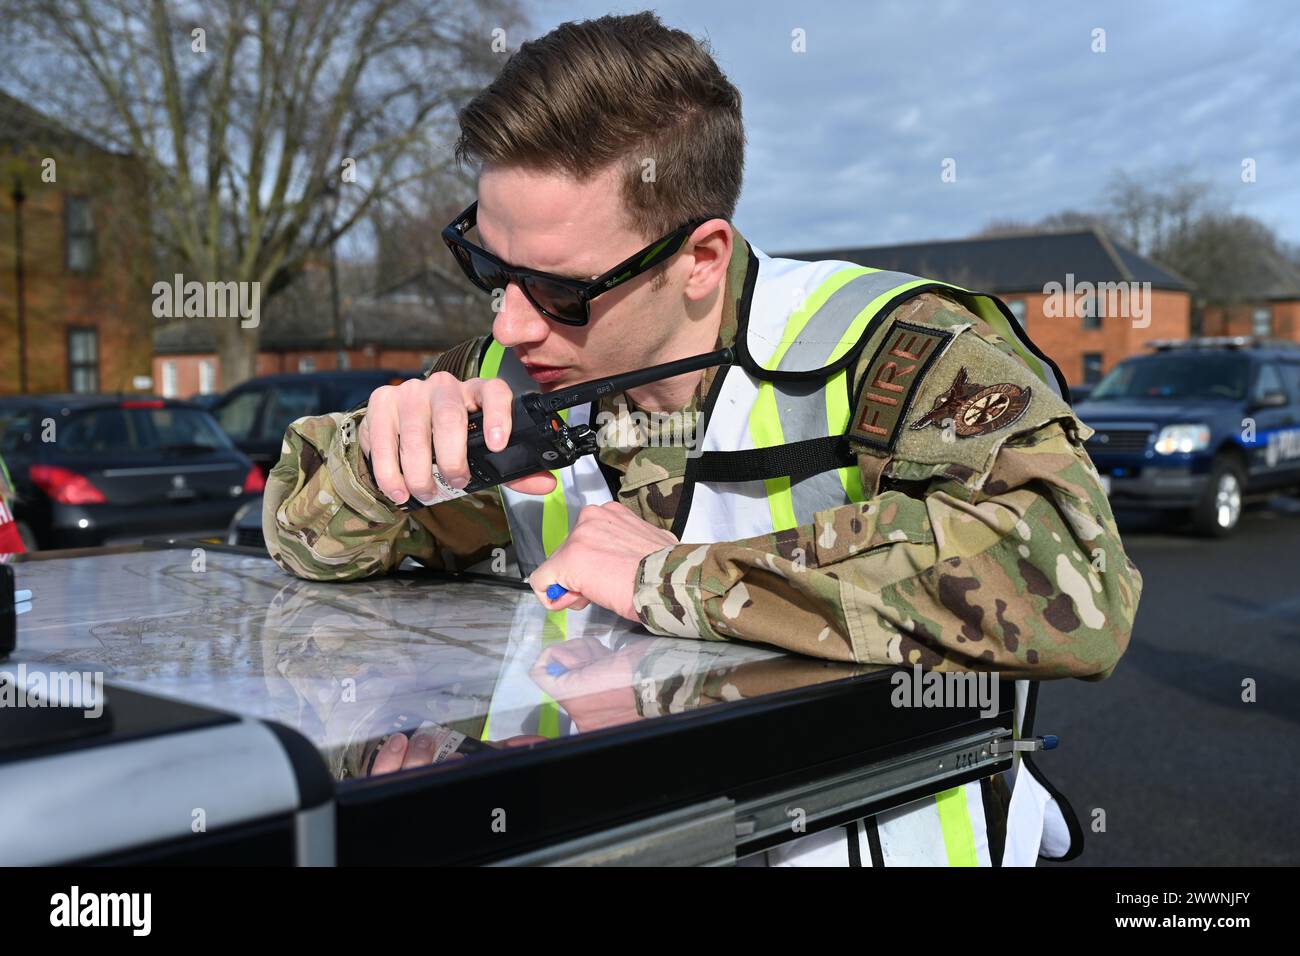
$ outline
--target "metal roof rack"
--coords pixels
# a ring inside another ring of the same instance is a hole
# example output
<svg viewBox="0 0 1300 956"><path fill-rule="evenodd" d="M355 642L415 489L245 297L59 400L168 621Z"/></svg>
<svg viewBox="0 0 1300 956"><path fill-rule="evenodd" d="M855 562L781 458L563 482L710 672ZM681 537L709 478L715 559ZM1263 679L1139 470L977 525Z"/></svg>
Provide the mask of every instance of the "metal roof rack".
<svg viewBox="0 0 1300 956"><path fill-rule="evenodd" d="M1300 343L1291 340L1248 336L1213 336L1177 340L1173 339L1159 339L1146 342L1146 347L1158 351L1227 348L1231 349L1248 348L1292 349L1300 348Z"/></svg>

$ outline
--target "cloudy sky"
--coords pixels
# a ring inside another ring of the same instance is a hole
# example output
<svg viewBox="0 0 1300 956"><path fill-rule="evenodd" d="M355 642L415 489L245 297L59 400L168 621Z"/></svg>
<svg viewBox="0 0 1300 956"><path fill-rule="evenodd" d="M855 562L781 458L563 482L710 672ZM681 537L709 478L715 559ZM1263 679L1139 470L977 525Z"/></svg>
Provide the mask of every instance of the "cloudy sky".
<svg viewBox="0 0 1300 956"><path fill-rule="evenodd" d="M1116 169L1157 182L1182 163L1213 183L1227 202L1268 222L1289 242L1300 243L1300 5L1293 2L1100 2L1072 4L954 0L807 0L797 3L768 0L530 0L533 33L538 36L564 21L653 7L666 24L709 39L721 67L742 92L748 139L745 186L735 222L761 249L771 252L966 236L993 218L1031 220L1063 208L1087 209L1097 204ZM1254 159L1257 182L1242 183L1242 162ZM956 182L941 181L942 162L955 159ZM792 52L792 30L806 35L806 53ZM1093 52L1093 30L1105 29L1105 52Z"/></svg>

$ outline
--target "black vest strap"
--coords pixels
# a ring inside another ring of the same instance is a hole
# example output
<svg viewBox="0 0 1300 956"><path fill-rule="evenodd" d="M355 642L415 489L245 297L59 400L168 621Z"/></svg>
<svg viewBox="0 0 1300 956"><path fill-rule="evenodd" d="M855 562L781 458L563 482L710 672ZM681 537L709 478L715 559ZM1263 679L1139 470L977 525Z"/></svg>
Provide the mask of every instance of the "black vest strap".
<svg viewBox="0 0 1300 956"><path fill-rule="evenodd" d="M857 456L850 448L847 436L828 436L763 448L725 452L715 451L701 452L694 475L695 480L711 482L740 482L788 476L792 484L820 473L857 464Z"/></svg>

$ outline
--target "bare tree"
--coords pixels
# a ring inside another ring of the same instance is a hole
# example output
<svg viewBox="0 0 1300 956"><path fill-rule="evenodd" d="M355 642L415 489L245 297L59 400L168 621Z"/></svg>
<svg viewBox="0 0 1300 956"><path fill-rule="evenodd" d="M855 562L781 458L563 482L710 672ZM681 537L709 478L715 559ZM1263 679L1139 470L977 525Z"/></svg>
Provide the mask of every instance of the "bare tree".
<svg viewBox="0 0 1300 956"><path fill-rule="evenodd" d="M138 157L147 169L160 255L183 264L187 281L259 283L263 301L290 282L307 260L352 230L378 202L450 163L456 109L498 70L507 52L506 37L522 27L515 0L210 0L10 0L11 20L4 52L28 83L28 98L86 135ZM227 319L218 325L217 340L225 385L253 374L258 331Z"/></svg>
<svg viewBox="0 0 1300 956"><path fill-rule="evenodd" d="M1197 307L1230 305L1250 300L1271 282L1270 264L1289 255L1271 228L1254 217L1232 211L1227 200L1205 180L1194 175L1189 167L1181 166L1159 174L1135 174L1118 170L1111 179L1096 213L1065 209L1032 223L1003 220L991 220L978 235L995 236L1035 230L1060 231L1096 224L1103 227L1137 251L1176 271L1194 285Z"/></svg>

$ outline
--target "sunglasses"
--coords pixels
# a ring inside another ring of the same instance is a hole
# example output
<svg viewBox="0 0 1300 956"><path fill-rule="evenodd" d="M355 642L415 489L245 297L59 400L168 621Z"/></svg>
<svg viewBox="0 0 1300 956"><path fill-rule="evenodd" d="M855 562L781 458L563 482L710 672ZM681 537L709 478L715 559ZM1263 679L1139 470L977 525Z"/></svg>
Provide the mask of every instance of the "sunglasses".
<svg viewBox="0 0 1300 956"><path fill-rule="evenodd" d="M567 325L580 326L587 324L590 317L589 302L598 296L649 270L678 252L694 229L715 216L697 218L649 245L593 280L585 281L509 265L466 239L465 234L477 223L477 200L442 231L442 237L468 279L477 287L490 294L506 288L510 281L515 281L535 308L548 318Z"/></svg>

